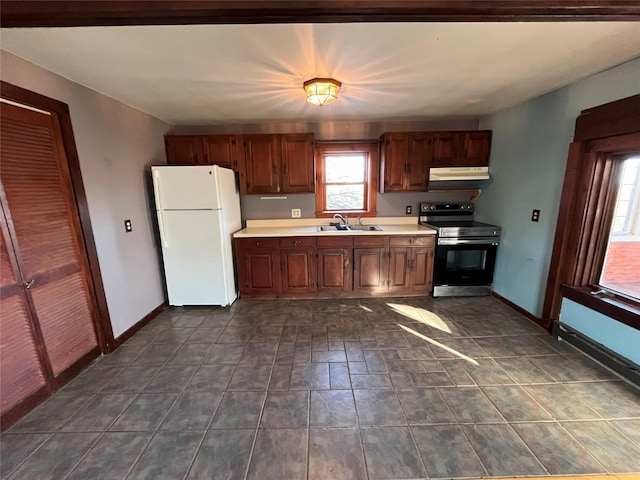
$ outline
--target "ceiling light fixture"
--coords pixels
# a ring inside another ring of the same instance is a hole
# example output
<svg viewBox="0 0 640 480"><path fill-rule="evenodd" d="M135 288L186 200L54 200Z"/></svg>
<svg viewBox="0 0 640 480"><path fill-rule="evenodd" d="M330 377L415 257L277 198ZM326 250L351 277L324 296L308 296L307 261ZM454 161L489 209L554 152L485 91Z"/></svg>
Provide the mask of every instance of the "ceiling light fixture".
<svg viewBox="0 0 640 480"><path fill-rule="evenodd" d="M332 103L337 100L339 90L342 84L342 83L334 79L328 78L315 78L304 82L303 87L307 96L307 102L315 105L322 106Z"/></svg>

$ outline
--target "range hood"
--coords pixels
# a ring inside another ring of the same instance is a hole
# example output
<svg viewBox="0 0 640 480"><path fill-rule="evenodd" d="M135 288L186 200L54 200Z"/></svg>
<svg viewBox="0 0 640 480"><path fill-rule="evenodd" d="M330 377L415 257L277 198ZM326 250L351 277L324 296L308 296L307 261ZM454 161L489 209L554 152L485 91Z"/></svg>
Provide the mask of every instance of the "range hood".
<svg viewBox="0 0 640 480"><path fill-rule="evenodd" d="M467 180L481 180L490 179L488 166L483 167L456 167L430 168L429 181L444 181Z"/></svg>

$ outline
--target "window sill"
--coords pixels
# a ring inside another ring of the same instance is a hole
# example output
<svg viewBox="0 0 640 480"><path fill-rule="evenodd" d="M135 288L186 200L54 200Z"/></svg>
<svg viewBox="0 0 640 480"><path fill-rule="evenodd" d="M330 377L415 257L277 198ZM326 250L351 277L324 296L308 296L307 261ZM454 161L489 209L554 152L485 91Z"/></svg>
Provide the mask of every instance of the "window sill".
<svg viewBox="0 0 640 480"><path fill-rule="evenodd" d="M574 287L562 284L560 290L562 296L575 302L592 309L602 314L612 318L633 328L640 330L640 306L631 302L624 301L620 298L591 295L591 289L583 287Z"/></svg>

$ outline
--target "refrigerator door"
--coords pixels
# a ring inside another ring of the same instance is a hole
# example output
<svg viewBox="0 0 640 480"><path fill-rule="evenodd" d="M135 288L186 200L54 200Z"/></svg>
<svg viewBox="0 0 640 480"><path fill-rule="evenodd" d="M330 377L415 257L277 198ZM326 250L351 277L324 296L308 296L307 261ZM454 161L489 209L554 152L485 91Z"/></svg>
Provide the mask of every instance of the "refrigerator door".
<svg viewBox="0 0 640 480"><path fill-rule="evenodd" d="M172 306L191 305L227 305L235 301L235 296L229 299L227 267L223 258L221 211L201 210L180 211L170 210L158 210L158 217L169 302Z"/></svg>
<svg viewBox="0 0 640 480"><path fill-rule="evenodd" d="M232 235L242 227L241 222L240 199L235 174L231 169L220 168L217 170L219 199L221 200L222 211L223 256L224 268L227 276L226 281L227 293L230 298L236 298L237 296L234 268L232 246Z"/></svg>
<svg viewBox="0 0 640 480"><path fill-rule="evenodd" d="M157 210L216 210L221 208L219 193L217 186L217 171L220 167L204 165L202 166L155 166L151 167L154 185L154 191Z"/></svg>

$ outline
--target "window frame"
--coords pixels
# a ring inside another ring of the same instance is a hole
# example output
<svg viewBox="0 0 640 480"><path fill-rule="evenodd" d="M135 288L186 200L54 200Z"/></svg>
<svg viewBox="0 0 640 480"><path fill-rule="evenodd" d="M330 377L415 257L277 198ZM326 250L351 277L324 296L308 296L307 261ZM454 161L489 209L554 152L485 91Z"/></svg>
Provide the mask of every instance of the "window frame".
<svg viewBox="0 0 640 480"><path fill-rule="evenodd" d="M339 213L345 215L355 215L359 217L371 217L376 216L376 208L379 162L379 143L322 143L316 142L315 156L316 176L316 218L332 218L334 214ZM350 154L357 154L359 153L366 154L365 167L365 208L361 210L327 210L326 203L325 156L329 155Z"/></svg>
<svg viewBox="0 0 640 480"><path fill-rule="evenodd" d="M611 291L595 295L594 291L601 289L598 283L611 223L606 220L612 218L615 206L616 168L622 158L632 156L640 150L640 94L583 111L576 121L574 141L570 146L558 218L541 322L545 326L550 327L552 320L558 320L563 297L573 300L636 329L640 329L640 302L633 298Z"/></svg>
<svg viewBox="0 0 640 480"><path fill-rule="evenodd" d="M640 156L640 147L635 151L631 150L623 153L599 152L597 162L605 165L610 163L610 168L604 168L603 175L603 180L599 193L598 204L603 206L601 218L596 219L591 232L585 232L585 238L594 239L595 243L591 264L583 267L585 271L582 284L580 286L589 288L593 291L604 291L603 295L640 307L640 299L615 290L600 283L600 279L604 268L607 249L611 237L617 201L621 186L622 165L625 160ZM593 142L593 148L597 149L599 143ZM584 261L589 261L590 256L585 256ZM577 262L580 267L581 258Z"/></svg>

